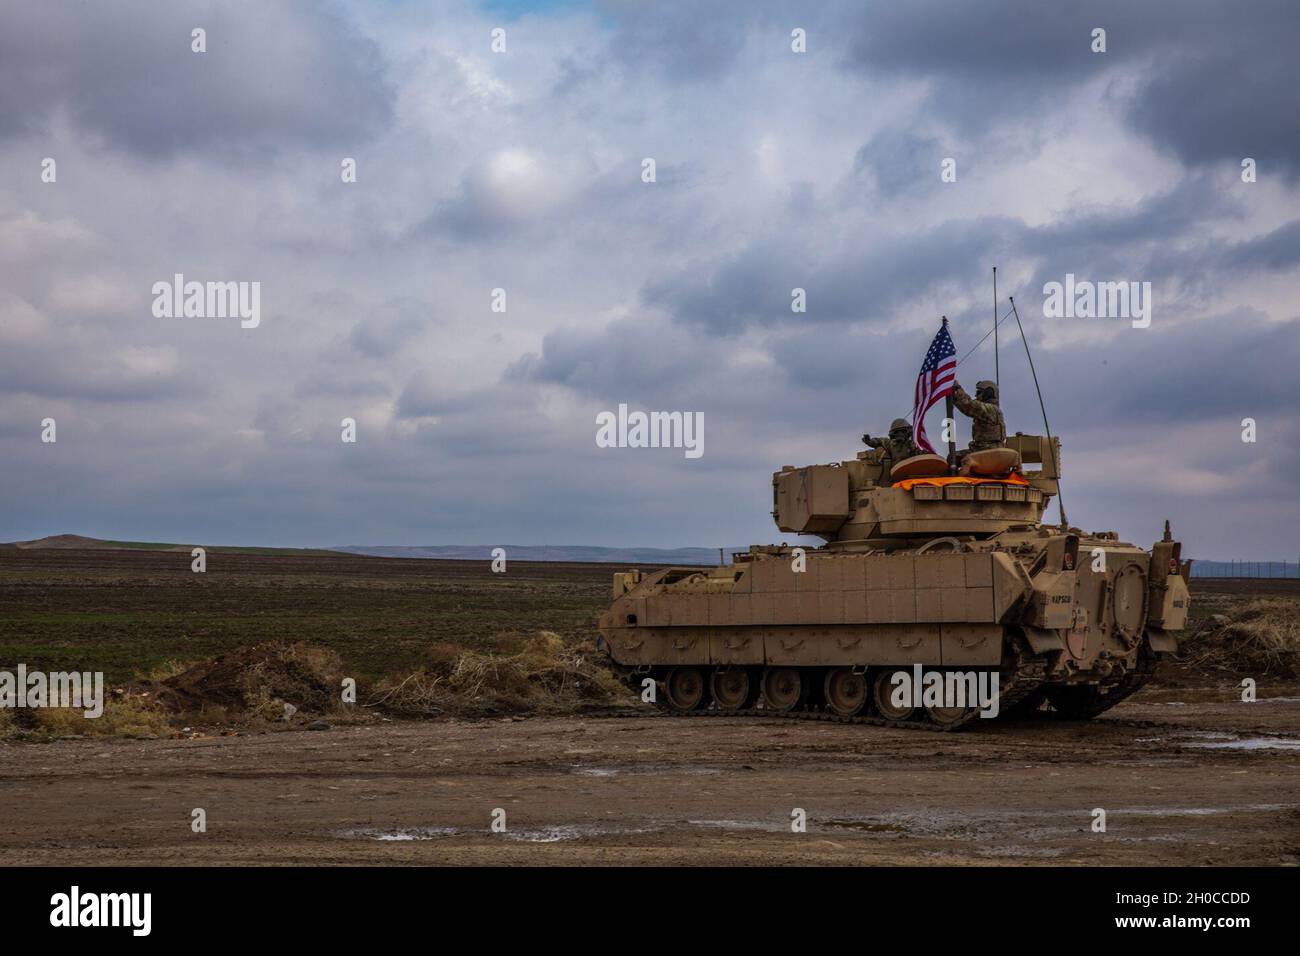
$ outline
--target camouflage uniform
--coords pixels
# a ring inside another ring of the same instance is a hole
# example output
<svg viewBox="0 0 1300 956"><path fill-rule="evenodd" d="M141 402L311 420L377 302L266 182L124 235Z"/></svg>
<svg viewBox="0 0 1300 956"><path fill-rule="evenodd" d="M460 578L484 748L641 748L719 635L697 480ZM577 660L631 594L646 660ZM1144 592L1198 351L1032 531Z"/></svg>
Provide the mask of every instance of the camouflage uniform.
<svg viewBox="0 0 1300 956"><path fill-rule="evenodd" d="M998 404L997 385L991 382L982 381L977 384L977 395L984 396L985 400L973 399L959 384L955 384L952 395L956 408L972 419L972 436L968 451L978 451L1005 446L1006 432L1004 415Z"/></svg>
<svg viewBox="0 0 1300 956"><path fill-rule="evenodd" d="M864 434L863 440L870 447L881 450L880 459L883 462L887 460L887 469L905 459L922 453L920 449L914 444L911 425L905 419L895 419L891 426L889 436L885 438L873 437Z"/></svg>

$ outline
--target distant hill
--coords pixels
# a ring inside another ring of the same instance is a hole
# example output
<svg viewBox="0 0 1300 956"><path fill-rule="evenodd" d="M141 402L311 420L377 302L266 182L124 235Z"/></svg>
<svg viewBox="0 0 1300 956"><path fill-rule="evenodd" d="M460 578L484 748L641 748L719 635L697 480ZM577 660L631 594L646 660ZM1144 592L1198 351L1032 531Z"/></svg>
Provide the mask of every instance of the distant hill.
<svg viewBox="0 0 1300 956"><path fill-rule="evenodd" d="M718 549L701 548L658 549L654 548L612 548L585 546L459 545L429 546L349 546L327 549L304 549L205 545L206 550L214 552L278 555L318 555L341 554L395 558L469 560L491 560L493 548L504 547L508 559L526 561L604 563L657 566L664 565L710 566L719 563ZM34 540L0 544L0 549L41 550L136 550L189 552L195 544L107 540L72 534L58 534Z"/></svg>
<svg viewBox="0 0 1300 956"><path fill-rule="evenodd" d="M33 540L9 543L0 545L0 547L23 549L93 549L116 548L118 543L71 534L60 534Z"/></svg>
<svg viewBox="0 0 1300 956"><path fill-rule="evenodd" d="M33 540L0 544L0 549L39 550L129 550L189 552L198 545L174 543L124 541L100 539L72 534L59 534ZM315 554L329 554L336 553L328 549L305 549L202 545L207 551L230 553L246 553L276 555Z"/></svg>
<svg viewBox="0 0 1300 956"><path fill-rule="evenodd" d="M493 548L504 548L508 560L631 564L712 566L719 564L719 551L711 548L687 548L669 549L647 548L616 548L585 546L527 546L503 544L499 545L389 546L343 546L332 550L368 556L432 559L491 560Z"/></svg>

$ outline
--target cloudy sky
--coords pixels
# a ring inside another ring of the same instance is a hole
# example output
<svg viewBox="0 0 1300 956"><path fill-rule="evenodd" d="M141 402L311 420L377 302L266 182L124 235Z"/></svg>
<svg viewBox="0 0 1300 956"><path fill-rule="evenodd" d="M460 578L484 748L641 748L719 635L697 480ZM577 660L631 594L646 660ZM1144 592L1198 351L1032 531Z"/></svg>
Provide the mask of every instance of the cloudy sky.
<svg viewBox="0 0 1300 956"><path fill-rule="evenodd" d="M737 546L781 539L768 517L774 468L848 458L910 408L915 373L943 313L963 354L992 326L991 266L1020 305L1054 430L1064 439L1065 500L1072 523L1149 544L1166 516L1196 557L1297 558L1300 538L1300 88L1294 68L1300 21L1293 2L848 2L841 3L447 2L0 2L0 541L62 533L218 544L544 544ZM705 453L596 447L596 414L618 407L703 412ZM152 285L179 272L189 280L261 283L261 325L242 329L238 318L156 318ZM1151 327L1120 319L1044 318L1043 285L1065 278L1152 283ZM1022 347L1010 319L1000 335L1004 405L1012 430L1042 427ZM991 339L958 370L966 388L994 373ZM342 418L357 420L357 443L341 442ZM791 312L793 288L806 289L807 312ZM1256 420L1258 442L1242 442L1242 419ZM44 418L56 419L57 442L40 441ZM192 52L192 29L206 30L206 53ZM791 51L793 29L806 31L806 53ZM344 159L356 159L356 183L342 182ZM506 290L506 312L492 311L493 289ZM1105 29L1106 52L1092 52L1094 28ZM656 182L642 182L643 159L655 160ZM955 160L956 182L941 181L943 160Z"/></svg>

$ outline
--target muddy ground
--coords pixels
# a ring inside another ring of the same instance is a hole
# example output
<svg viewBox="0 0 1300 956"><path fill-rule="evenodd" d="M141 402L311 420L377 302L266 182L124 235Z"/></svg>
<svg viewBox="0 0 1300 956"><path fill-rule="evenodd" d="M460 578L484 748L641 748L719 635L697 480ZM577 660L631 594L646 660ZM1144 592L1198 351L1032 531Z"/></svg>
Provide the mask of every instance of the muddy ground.
<svg viewBox="0 0 1300 956"><path fill-rule="evenodd" d="M1262 686L1259 702L1243 704L1225 687L1148 690L1093 723L997 723L954 734L771 720L677 718L624 711L621 715L476 721L399 721L371 726L183 740L119 741L70 740L8 747L0 764L0 864L865 864L1300 865L1300 693ZM807 811L807 833L791 833L792 809ZM207 833L190 830L194 807L207 811ZM506 832L493 834L489 827L494 809L505 810ZM1106 809L1106 833L1092 832L1093 808Z"/></svg>

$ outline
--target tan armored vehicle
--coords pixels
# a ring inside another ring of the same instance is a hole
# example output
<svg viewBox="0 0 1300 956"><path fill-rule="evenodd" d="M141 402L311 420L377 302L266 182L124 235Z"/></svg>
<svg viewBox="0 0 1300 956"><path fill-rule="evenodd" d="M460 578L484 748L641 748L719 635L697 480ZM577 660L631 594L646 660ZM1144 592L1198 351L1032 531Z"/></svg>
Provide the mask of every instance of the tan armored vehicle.
<svg viewBox="0 0 1300 956"><path fill-rule="evenodd" d="M774 518L780 531L822 537L823 547L757 546L716 568L615 573L613 603L599 620L601 648L631 687L671 713L804 717L952 730L994 710L1000 715L1049 709L1067 718L1091 718L1129 696L1149 680L1159 659L1172 654L1187 617L1190 562L1180 561L1181 545L1166 535L1148 551L1120 541L1114 532L1091 533L1043 523L1044 508L1059 491L1059 440L1017 433L1002 448L970 455L959 470L936 456L907 460L889 470L868 451L849 461L782 470L773 475ZM978 708L968 699L934 695L929 702L895 693L907 677L960 688L972 675L996 675L999 706Z"/></svg>

